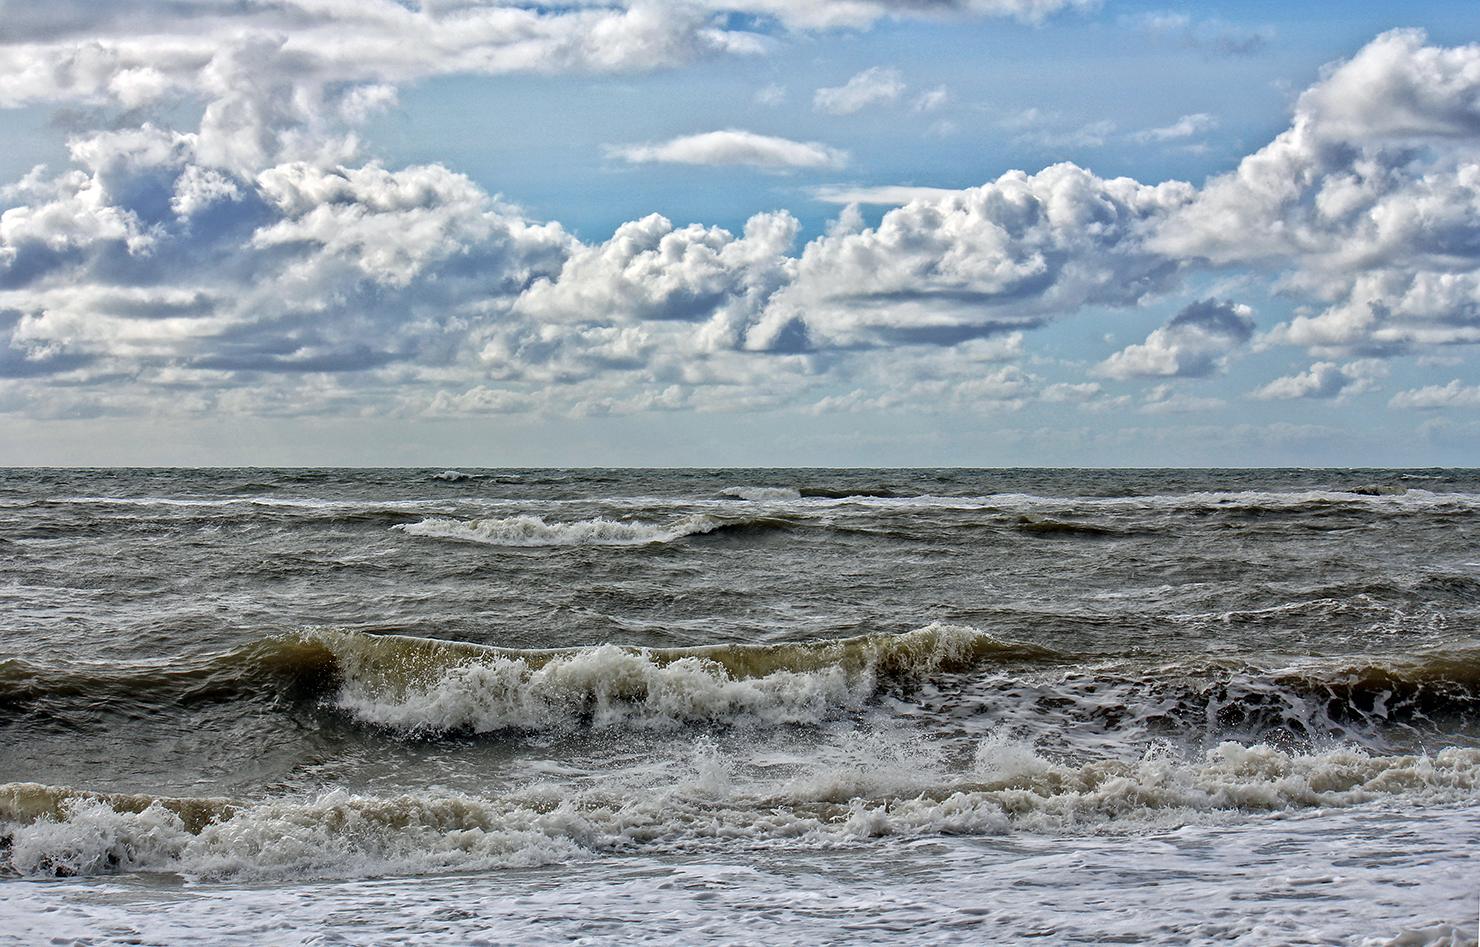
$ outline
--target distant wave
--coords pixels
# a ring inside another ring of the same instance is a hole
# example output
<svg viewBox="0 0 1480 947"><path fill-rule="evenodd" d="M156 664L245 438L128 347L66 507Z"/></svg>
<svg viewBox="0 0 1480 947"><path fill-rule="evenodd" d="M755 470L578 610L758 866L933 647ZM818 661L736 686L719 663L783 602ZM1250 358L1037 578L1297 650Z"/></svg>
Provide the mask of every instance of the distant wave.
<svg viewBox="0 0 1480 947"><path fill-rule="evenodd" d="M981 742L965 771L947 772L897 745L864 746L852 759L816 762L774 778L744 779L733 762L703 744L646 784L545 785L485 796L432 790L385 797L332 790L316 797L251 801L103 793L30 783L0 784L0 863L23 876L71 876L123 871L171 871L194 877L344 877L478 870L557 863L613 851L694 852L784 843L790 848L828 848L883 836L921 837L1085 828L1116 832L1159 832L1188 823L1257 818L1264 813L1340 808L1384 800L1429 804L1476 804L1480 797L1480 750L1452 748L1430 755L1375 755L1345 748L1305 754L1226 742L1190 760L1152 754L1139 761L1054 762L1025 744L990 738Z"/></svg>
<svg viewBox="0 0 1480 947"><path fill-rule="evenodd" d="M629 546L672 542L685 537L750 526L783 525L776 520L732 517L707 514L693 514L666 524L613 520L600 517L568 522L549 522L539 516L525 514L510 517L467 520L433 517L410 523L397 524L393 528L414 536L514 547L540 547L590 545Z"/></svg>
<svg viewBox="0 0 1480 947"><path fill-rule="evenodd" d="M864 488L803 487L799 490L800 496L808 498L839 499L889 499L912 498L916 494L908 493L904 494L889 488Z"/></svg>
<svg viewBox="0 0 1480 947"><path fill-rule="evenodd" d="M469 474L453 469L447 469L440 472L430 475L428 479L450 482L460 482L475 479L481 479L483 475L477 474Z"/></svg>
<svg viewBox="0 0 1480 947"><path fill-rule="evenodd" d="M800 499L802 494L797 489L788 487L736 486L721 491L721 495L756 502L771 502L796 500Z"/></svg>

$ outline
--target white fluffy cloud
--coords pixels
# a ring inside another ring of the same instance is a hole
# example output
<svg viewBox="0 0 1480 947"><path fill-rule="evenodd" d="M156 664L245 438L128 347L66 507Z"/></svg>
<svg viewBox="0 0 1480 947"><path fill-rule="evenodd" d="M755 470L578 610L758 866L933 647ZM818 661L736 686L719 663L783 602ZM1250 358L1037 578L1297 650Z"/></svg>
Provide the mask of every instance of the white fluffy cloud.
<svg viewBox="0 0 1480 947"><path fill-rule="evenodd" d="M1443 386L1436 385L1402 392L1395 395L1390 403L1393 408L1408 409L1473 408L1480 407L1480 386L1466 386L1456 379Z"/></svg>
<svg viewBox="0 0 1480 947"><path fill-rule="evenodd" d="M1113 355L1097 366L1097 374L1116 379L1166 376L1205 377L1221 367L1229 355L1253 337L1254 325L1251 309L1244 305L1210 299L1188 305L1164 326L1153 331L1142 344L1132 345Z"/></svg>
<svg viewBox="0 0 1480 947"><path fill-rule="evenodd" d="M835 232L808 244L798 262L796 280L773 297L758 323L747 332L746 345L754 349L869 344L950 344L1039 324L1087 305L1128 305L1175 285L1177 264L1145 248L1145 241L1165 215L1194 196L1190 186L1174 183L1150 187L1125 178L1107 180L1065 163L1032 176L1012 171L993 183L936 198L920 198L887 213L877 228Z"/></svg>
<svg viewBox="0 0 1480 947"><path fill-rule="evenodd" d="M795 262L788 257L797 232L796 221L785 213L759 215L751 219L739 239L721 228L693 225L677 231L669 221L657 215L621 226L605 244L577 248L566 261L558 277L537 279L514 303L514 310L546 323L608 322L616 323L718 320L727 326L753 319L776 289L794 278Z"/></svg>
<svg viewBox="0 0 1480 947"><path fill-rule="evenodd" d="M866 27L885 17L988 16L1035 22L1065 9L1093 7L1091 0L955 0L922 6L909 0L623 0L613 3L542 6L504 0L404 3L393 0L287 0L222 3L217 0L175 0L167 5L139 0L80 0L58 4L6 4L0 41L0 108L47 101L134 111L190 98L205 105L194 150L197 162L247 175L281 161L320 158L328 136L396 102L396 84L439 75L579 72L601 74L669 68L716 56L760 54L775 44L771 37L727 24L737 12L777 32Z"/></svg>
<svg viewBox="0 0 1480 947"><path fill-rule="evenodd" d="M746 165L765 168L837 168L847 164L848 154L816 142L802 143L778 137L764 136L746 131L731 129L676 138L662 144L616 146L609 148L609 153L632 163L658 162L716 166L729 165Z"/></svg>
<svg viewBox="0 0 1480 947"><path fill-rule="evenodd" d="M0 231L0 398L36 415L156 410L165 391L173 410L282 414L322 410L416 414L729 410L811 404L816 411L943 409L1009 411L1035 401L1105 403L1095 382L1049 377L1023 340L1036 327L1095 309L1166 303L1190 272L1263 270L1305 308L1257 338L1249 308L1231 302L1199 301L1097 367L1104 378L1194 379L1214 374L1246 346L1301 345L1320 362L1257 389L1257 398L1348 397L1375 389L1387 355L1480 341L1480 46L1438 50L1410 31L1383 35L1300 96L1291 129L1207 187L1101 177L1067 162L964 189L837 188L832 200L894 204L873 227L850 205L826 234L798 247L799 223L786 211L756 214L739 233L650 216L620 226L609 240L583 244L556 223L534 221L438 164L391 169L359 157L343 128L394 101L396 81L440 71L627 68L745 46L696 6L532 9L466 3L441 11L375 2L190 7L196 17L170 34L131 34L126 5L100 15L119 26L103 43L85 25L27 10L0 46L0 96L11 102L47 99L128 107L168 94L193 94L203 107L200 128L185 132L147 124L75 136L70 169L35 171L5 188ZM797 167L835 167L844 156L824 146L728 130L615 151L628 160ZM821 99L835 112L900 98L903 80L876 69ZM764 11L798 27L887 13L885 6L796 2ZM1148 412L1207 410L1219 404L1179 382L1153 387L1139 408ZM1470 404L1474 393L1458 383L1396 395L1394 408ZM954 10L1034 19L1065 3L964 3Z"/></svg>
<svg viewBox="0 0 1480 947"><path fill-rule="evenodd" d="M1304 398L1327 399L1342 398L1373 390L1377 379L1387 375L1387 366L1378 360L1361 360L1344 365L1328 362L1315 363L1306 371L1293 376L1281 377L1254 391L1251 396L1261 399L1291 399Z"/></svg>
<svg viewBox="0 0 1480 947"><path fill-rule="evenodd" d="M1281 271L1284 287L1325 307L1275 327L1265 342L1300 345L1323 357L1390 354L1431 346L1480 341L1480 151L1480 44L1445 50L1427 45L1420 31L1404 30L1385 33L1300 96L1291 128L1241 163L1236 171L1213 181L1167 223L1154 245L1169 255L1216 265L1265 267Z"/></svg>
<svg viewBox="0 0 1480 947"><path fill-rule="evenodd" d="M373 164L355 168L294 162L268 168L248 179L195 164L196 137L145 127L136 131L100 134L74 142L73 157L86 168L49 179L35 173L25 182L35 199L0 216L0 310L10 314L0 325L13 356L0 373L35 375L47 367L77 383L122 371L136 379L231 386L230 373L360 371L394 363L446 361L459 343L448 338L470 300L520 291L537 277L557 271L574 242L556 225L533 224L496 205L472 182L437 165L390 171Z"/></svg>

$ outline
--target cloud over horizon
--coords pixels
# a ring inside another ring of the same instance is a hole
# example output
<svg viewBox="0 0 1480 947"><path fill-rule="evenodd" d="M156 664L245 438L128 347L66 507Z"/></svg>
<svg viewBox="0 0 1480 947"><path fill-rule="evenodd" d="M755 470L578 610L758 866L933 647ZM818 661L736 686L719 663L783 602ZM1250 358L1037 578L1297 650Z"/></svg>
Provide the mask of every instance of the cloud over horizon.
<svg viewBox="0 0 1480 947"><path fill-rule="evenodd" d="M1289 346L1316 360L1307 371L1253 387L1257 400L1336 399L1372 390L1386 359L1480 343L1480 47L1435 48L1416 30L1383 33L1298 96L1288 130L1206 184L1101 177L1071 162L1005 173L974 188L838 187L818 194L847 204L827 232L798 245L802 227L784 208L753 214L741 233L649 215L623 224L606 241L582 242L558 221L540 221L440 163L388 168L366 154L352 131L367 116L396 103L399 83L439 73L645 70L706 55L764 53L765 35L721 28L697 6L543 9L467 4L441 14L377 2L360 6L245 4L247 28L214 4L185 5L173 32L133 32L123 11L103 42L79 21L18 20L0 54L0 102L104 104L126 120L69 138L70 168L36 169L0 194L0 410L34 417L167 411L279 416L308 411L424 416L509 412L585 414L686 410L902 411L949 404L965 410L1014 411L1029 403L1107 404L1105 385L1150 384L1139 411L1206 411L1224 401L1172 387L1217 377L1241 353ZM1257 335L1253 308L1234 299L1196 299L1138 341L1056 380L1028 364L1024 340L1047 325L1092 313L1176 304L1195 280L1259 273L1300 306ZM608 149L625 162L838 170L848 153L820 144L730 129ZM907 86L897 71L873 67L816 94L815 110L838 116L899 101ZM914 7L793 2L742 6L796 30L867 23ZM951 6L953 13L1033 20L1085 3L1006 1ZM174 130L147 107L182 94L202 103L198 128ZM1399 393L1392 408L1473 404L1468 387ZM1180 140L1214 126L1206 112L1148 132L1149 140ZM894 205L869 226L856 204Z"/></svg>

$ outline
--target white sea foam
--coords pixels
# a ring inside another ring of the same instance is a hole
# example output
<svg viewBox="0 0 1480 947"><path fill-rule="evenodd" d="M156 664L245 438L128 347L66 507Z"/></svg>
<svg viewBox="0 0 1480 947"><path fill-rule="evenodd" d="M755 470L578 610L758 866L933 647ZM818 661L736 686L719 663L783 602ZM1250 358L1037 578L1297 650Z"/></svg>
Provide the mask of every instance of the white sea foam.
<svg viewBox="0 0 1480 947"><path fill-rule="evenodd" d="M768 848L823 850L885 837L991 836L1013 831L1141 835L1193 824L1239 825L1257 819L1374 805L1475 805L1480 750L1446 750L1432 757L1379 757L1346 750L1295 756L1264 746L1223 745L1200 759L1062 765L1005 744L986 744L966 773L945 774L929 749L878 738L860 740L848 754L791 768L779 777L748 767L702 743L638 782L610 779L568 784L540 783L491 797L429 789L390 797L330 791L312 798L273 799L228 809L195 832L164 799L139 811L119 810L105 797L25 785L0 787L0 816L14 869L29 876L148 870L214 877L355 877L532 866L642 850L672 853ZM17 796L50 796L47 813L21 813Z"/></svg>
<svg viewBox="0 0 1480 947"><path fill-rule="evenodd" d="M525 514L510 517L463 520L433 517L415 523L399 524L391 528L416 536L473 542L492 545L539 547L580 545L639 545L674 541L685 536L707 533L723 525L724 520L703 514L693 514L666 525L612 520L600 517L570 522L548 522L540 516Z"/></svg>
<svg viewBox="0 0 1480 947"><path fill-rule="evenodd" d="M495 943L520 947L599 942L689 947L695 943L821 945L847 944L886 947L1033 943L1050 938L1059 943L1134 943L1164 947L1216 942L1261 947L1317 942L1355 947L1474 947L1474 892L1467 839L1474 837L1475 819L1459 808L1404 813L1371 807L1220 826L1189 826L1150 836L1045 836L894 838L829 850L772 848L652 855L639 848L619 857L585 857L554 868L321 882L161 884L159 878L92 880L84 886L0 880L7 934L22 943L268 944L295 947L333 943L362 947L390 943L424 947Z"/></svg>
<svg viewBox="0 0 1480 947"><path fill-rule="evenodd" d="M800 492L792 487L735 486L721 491L722 495L729 496L744 500L756 502L770 502L799 500L801 496Z"/></svg>

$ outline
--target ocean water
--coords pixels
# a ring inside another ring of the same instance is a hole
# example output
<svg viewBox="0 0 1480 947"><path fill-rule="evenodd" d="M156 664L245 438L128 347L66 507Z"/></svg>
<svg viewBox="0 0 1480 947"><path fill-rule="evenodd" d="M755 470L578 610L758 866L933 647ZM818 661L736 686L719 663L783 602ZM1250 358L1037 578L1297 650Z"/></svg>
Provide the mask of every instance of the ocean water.
<svg viewBox="0 0 1480 947"><path fill-rule="evenodd" d="M0 471L0 943L37 944L1254 944L1475 945L1480 871L1480 470L64 470Z"/></svg>

